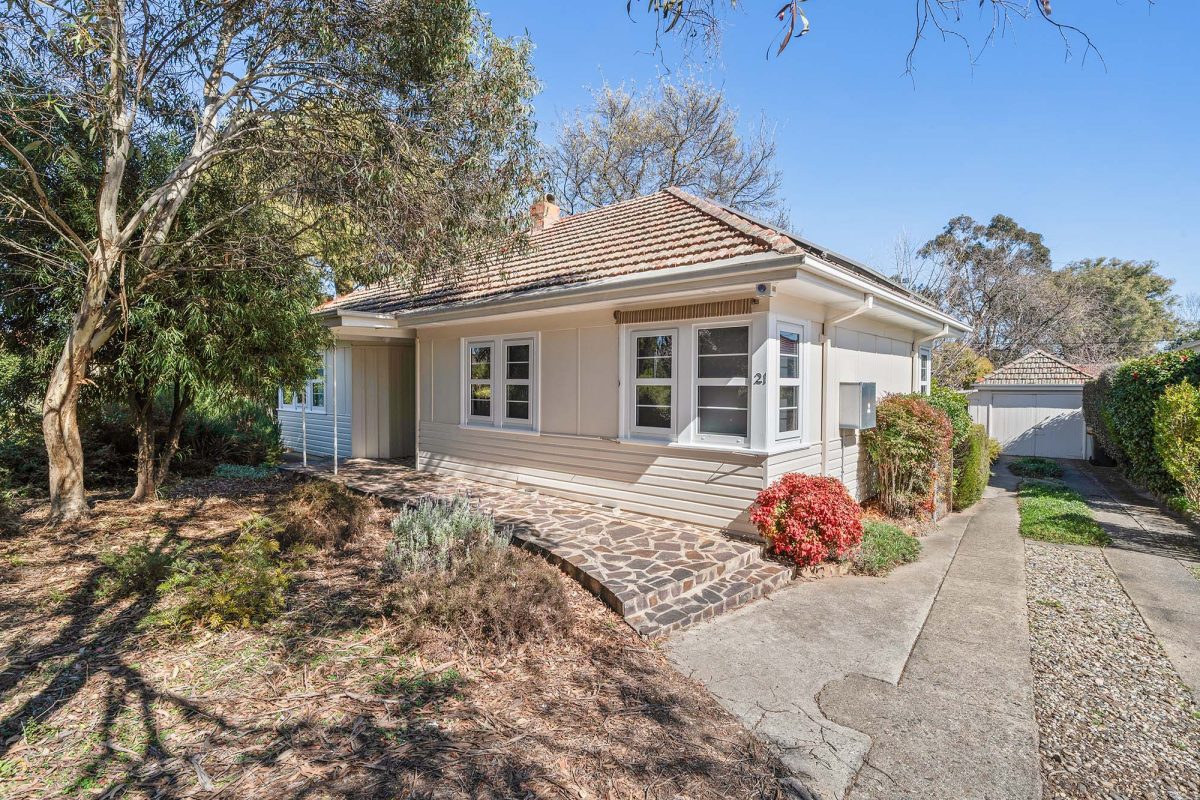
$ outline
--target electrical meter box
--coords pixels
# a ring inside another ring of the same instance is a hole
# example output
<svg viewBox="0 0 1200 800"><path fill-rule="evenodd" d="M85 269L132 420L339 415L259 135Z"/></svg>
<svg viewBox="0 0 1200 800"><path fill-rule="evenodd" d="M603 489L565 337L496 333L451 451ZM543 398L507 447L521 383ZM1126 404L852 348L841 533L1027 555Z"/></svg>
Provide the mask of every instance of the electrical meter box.
<svg viewBox="0 0 1200 800"><path fill-rule="evenodd" d="M876 427L876 384L872 382L840 383L840 429L864 430Z"/></svg>

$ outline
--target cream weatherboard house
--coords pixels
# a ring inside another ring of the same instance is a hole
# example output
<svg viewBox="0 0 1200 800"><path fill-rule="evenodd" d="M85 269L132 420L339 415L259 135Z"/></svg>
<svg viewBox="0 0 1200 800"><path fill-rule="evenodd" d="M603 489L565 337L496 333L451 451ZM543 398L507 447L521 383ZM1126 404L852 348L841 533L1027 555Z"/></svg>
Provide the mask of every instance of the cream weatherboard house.
<svg viewBox="0 0 1200 800"><path fill-rule="evenodd" d="M303 398L280 396L279 417L288 448L341 458L410 459L421 470L525 489L734 532L749 532L748 510L757 493L776 477L791 471L836 475L856 494L864 491L858 442L861 406L890 393L928 390L930 375L929 345L938 338L961 336L968 329L892 281L829 250L672 187L651 195L562 218L550 199L536 203L530 244L518 253L467 266L416 293L399 286L375 285L337 297L316 310L336 338L322 373L311 380Z"/></svg>

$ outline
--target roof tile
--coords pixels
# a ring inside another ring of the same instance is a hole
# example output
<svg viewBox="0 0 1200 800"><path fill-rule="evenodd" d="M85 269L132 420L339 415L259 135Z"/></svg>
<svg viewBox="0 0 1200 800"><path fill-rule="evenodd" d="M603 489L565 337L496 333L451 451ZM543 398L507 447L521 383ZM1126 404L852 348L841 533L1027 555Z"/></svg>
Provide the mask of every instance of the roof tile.
<svg viewBox="0 0 1200 800"><path fill-rule="evenodd" d="M986 376L975 385L982 387L1012 385L1081 385L1095 377L1084 369L1039 349L1026 354L1004 366L997 369Z"/></svg>

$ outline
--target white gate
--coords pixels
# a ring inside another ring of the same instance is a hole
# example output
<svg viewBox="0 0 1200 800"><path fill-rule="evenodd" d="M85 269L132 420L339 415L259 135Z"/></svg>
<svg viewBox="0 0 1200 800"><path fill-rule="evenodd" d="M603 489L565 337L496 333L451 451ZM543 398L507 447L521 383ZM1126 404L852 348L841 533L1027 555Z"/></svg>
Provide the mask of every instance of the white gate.
<svg viewBox="0 0 1200 800"><path fill-rule="evenodd" d="M1082 408L1082 395L1080 391L1040 392L994 391L990 392L990 406L987 410L987 424L990 435L1002 443L1004 454L1011 455L1081 459L1085 457L1086 437Z"/></svg>

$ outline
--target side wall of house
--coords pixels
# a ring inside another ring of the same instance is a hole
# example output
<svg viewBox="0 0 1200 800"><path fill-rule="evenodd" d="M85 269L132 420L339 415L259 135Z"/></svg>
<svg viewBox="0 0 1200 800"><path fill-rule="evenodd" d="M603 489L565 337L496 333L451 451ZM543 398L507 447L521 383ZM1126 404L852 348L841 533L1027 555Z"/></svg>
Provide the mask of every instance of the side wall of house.
<svg viewBox="0 0 1200 800"><path fill-rule="evenodd" d="M302 430L307 428L308 448L309 454L332 457L334 449L334 418L333 371L329 365L336 363L337 403L337 430L339 459L351 457L353 416L351 382L353 361L350 346L338 346L325 352L326 373L328 377L326 388L326 406L323 412L310 410L303 414L299 411L280 408L277 413L284 447L299 453L303 449Z"/></svg>
<svg viewBox="0 0 1200 800"><path fill-rule="evenodd" d="M571 498L692 523L749 532L748 507L764 483L763 457L644 442L619 442L621 392L620 381L620 331L610 310L569 314L547 314L515 321L418 329L419 396L419 464L423 469ZM533 334L539 354L536 363L538 432L462 426L463 390L462 341L465 337Z"/></svg>

